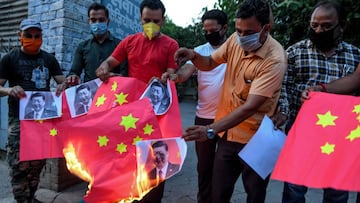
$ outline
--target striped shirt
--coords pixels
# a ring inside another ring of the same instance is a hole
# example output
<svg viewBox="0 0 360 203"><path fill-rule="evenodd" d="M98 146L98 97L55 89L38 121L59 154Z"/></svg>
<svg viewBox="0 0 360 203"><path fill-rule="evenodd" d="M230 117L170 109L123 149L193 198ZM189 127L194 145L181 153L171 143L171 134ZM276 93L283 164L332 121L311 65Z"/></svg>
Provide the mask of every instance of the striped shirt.
<svg viewBox="0 0 360 203"><path fill-rule="evenodd" d="M353 73L360 61L360 49L352 45L345 42L340 43L332 56L328 57L315 48L312 42L308 39L299 42L291 46L287 49L288 63L288 68L284 78L279 101L279 111L288 114L290 119L294 119L299 111L301 104L301 100L300 100L302 91L306 88L321 83L327 83L350 74Z"/></svg>

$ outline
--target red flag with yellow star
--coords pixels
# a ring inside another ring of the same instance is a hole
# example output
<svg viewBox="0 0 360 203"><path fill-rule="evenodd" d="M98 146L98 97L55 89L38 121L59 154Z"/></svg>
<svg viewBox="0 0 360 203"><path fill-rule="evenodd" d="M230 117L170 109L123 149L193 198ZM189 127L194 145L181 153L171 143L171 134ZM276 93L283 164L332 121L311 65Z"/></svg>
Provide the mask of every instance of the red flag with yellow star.
<svg viewBox="0 0 360 203"><path fill-rule="evenodd" d="M61 124L67 127L64 132L68 139L65 143L66 147L64 152L67 163L75 163L68 165L69 170L89 182L89 190L84 198L86 202L114 202L131 198L135 198L139 197L139 193L136 182L136 141L161 138L161 133L159 125L150 103L148 99L143 99L121 106L117 106L106 111L90 114L72 119ZM144 108L137 108L140 106Z"/></svg>
<svg viewBox="0 0 360 203"><path fill-rule="evenodd" d="M62 116L58 118L43 120L20 120L20 161L43 159L50 158L59 158L64 156L62 151L64 147L63 143L64 137L58 125L59 123L71 118L69 108L67 104L65 94L62 94Z"/></svg>
<svg viewBox="0 0 360 203"><path fill-rule="evenodd" d="M129 77L122 77L118 76L116 77L110 77L107 83L103 82L98 89L95 95L94 94L94 99L89 110L88 114L104 111L114 107L115 106L119 106L130 103L139 99L146 87L145 83L137 79Z"/></svg>
<svg viewBox="0 0 360 203"><path fill-rule="evenodd" d="M335 189L353 191L360 191L360 122L360 97L339 95L317 92L309 92L310 99L304 102L288 135L272 175L272 179L283 181L315 188L325 188L330 187Z"/></svg>

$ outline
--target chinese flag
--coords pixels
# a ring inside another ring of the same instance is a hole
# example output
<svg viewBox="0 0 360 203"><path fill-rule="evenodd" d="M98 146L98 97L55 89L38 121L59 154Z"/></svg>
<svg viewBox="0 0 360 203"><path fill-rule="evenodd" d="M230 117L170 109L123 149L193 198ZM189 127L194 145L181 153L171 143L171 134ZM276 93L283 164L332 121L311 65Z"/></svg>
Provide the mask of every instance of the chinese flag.
<svg viewBox="0 0 360 203"><path fill-rule="evenodd" d="M78 117L61 124L67 127L64 133L67 135L66 146L72 146L76 158L81 167L73 168L68 166L71 172L78 174L77 168L80 168L87 173L85 180L90 182L90 187L84 199L87 202L113 202L138 197L138 192L136 182L136 141L161 138L161 132L155 115L148 99L143 99L121 106L117 106L109 110ZM67 162L69 161L67 155L68 149L64 149ZM137 108L140 106L145 108Z"/></svg>
<svg viewBox="0 0 360 203"><path fill-rule="evenodd" d="M90 108L88 114L97 113L95 112L105 111L115 106L119 106L130 103L139 99L146 87L145 83L137 79L129 77L122 77L118 76L116 77L110 77L107 83L103 82L97 90Z"/></svg>
<svg viewBox="0 0 360 203"><path fill-rule="evenodd" d="M353 96L347 96L316 92L310 92L310 99L304 102L292 127L289 133L272 175L272 179L283 181L315 188L325 188L330 187L335 189L353 191L360 191L360 122L360 98Z"/></svg>
<svg viewBox="0 0 360 203"><path fill-rule="evenodd" d="M169 109L166 114L158 116L158 120L161 130L162 134L164 138L179 137L182 135L182 127L181 118L176 89L175 83L172 81L170 81L170 86L172 98L172 103Z"/></svg>
<svg viewBox="0 0 360 203"><path fill-rule="evenodd" d="M62 94L62 117L52 119L35 121L33 120L20 120L20 161L43 159L50 158L59 158L64 156L62 151L64 146L63 143L64 135L60 132L62 132L58 125L60 123L71 118L69 108L67 104L65 94Z"/></svg>

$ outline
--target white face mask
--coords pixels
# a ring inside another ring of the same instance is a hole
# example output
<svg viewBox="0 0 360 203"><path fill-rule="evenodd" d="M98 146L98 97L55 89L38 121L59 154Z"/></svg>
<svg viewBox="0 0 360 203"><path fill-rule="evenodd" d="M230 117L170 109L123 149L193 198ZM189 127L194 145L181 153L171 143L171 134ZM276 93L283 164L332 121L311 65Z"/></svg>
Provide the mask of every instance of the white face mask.
<svg viewBox="0 0 360 203"><path fill-rule="evenodd" d="M238 34L238 38L237 40L240 46L246 51L250 52L256 50L262 46L263 44L262 45L259 41L260 33L263 31L261 30L260 32L245 36L239 36Z"/></svg>

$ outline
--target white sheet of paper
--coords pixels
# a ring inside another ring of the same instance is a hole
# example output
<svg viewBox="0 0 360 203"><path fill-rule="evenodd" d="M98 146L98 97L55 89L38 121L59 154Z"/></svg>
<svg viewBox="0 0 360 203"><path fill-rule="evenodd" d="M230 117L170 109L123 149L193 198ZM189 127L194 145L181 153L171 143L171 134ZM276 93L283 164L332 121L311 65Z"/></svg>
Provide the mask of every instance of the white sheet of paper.
<svg viewBox="0 0 360 203"><path fill-rule="evenodd" d="M258 130L257 131L245 147L238 153L239 157L245 161L256 173L264 179L270 174L274 167L285 141L286 137L285 133L280 130L274 130L274 126L273 123L269 117L265 115L265 116Z"/></svg>

